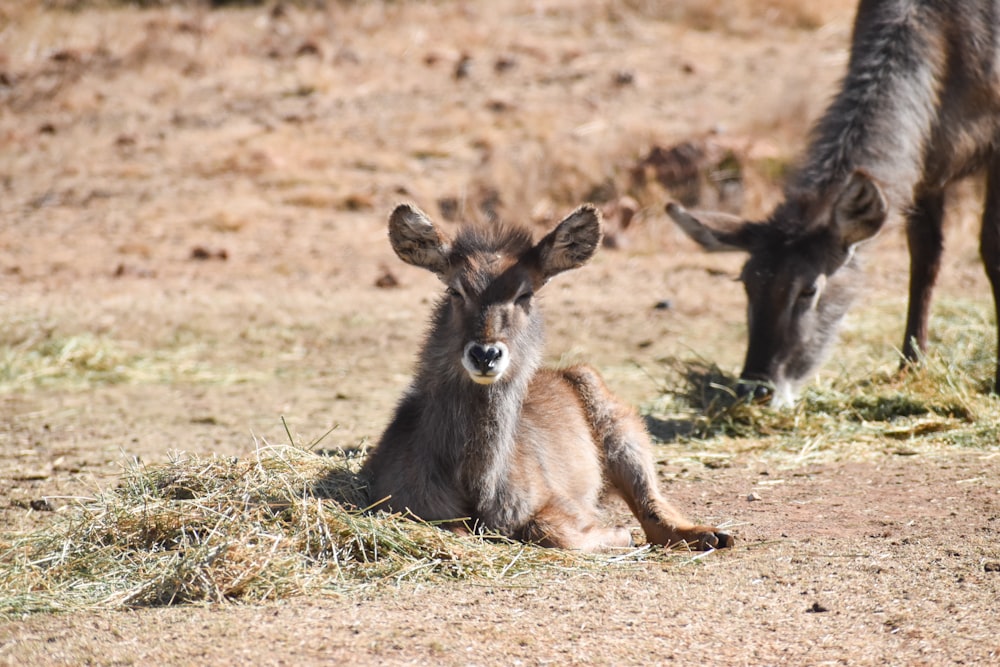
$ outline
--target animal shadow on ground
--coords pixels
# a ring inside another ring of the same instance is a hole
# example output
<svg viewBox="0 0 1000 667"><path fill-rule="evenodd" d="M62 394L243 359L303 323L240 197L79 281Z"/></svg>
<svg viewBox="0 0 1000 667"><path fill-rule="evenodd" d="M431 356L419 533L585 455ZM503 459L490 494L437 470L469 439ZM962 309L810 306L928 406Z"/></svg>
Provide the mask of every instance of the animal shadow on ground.
<svg viewBox="0 0 1000 667"><path fill-rule="evenodd" d="M358 471L367 454L366 448L347 447L315 450L316 454L333 459L336 463L328 472L315 481L309 491L310 497L335 502L348 513L359 518L363 516L376 522L383 520L391 516L385 513L374 512L372 508L384 499L372 497L370 481ZM503 535L488 530L478 525L472 525L468 528L483 542L508 544L512 541ZM406 513L390 515L394 517L404 516L407 520L406 525L411 526L415 524L437 528L443 521L425 521Z"/></svg>
<svg viewBox="0 0 1000 667"><path fill-rule="evenodd" d="M702 438L722 432L737 434L752 430L756 418L752 392L741 396L737 390L740 380L736 376L726 373L715 365L701 360L690 361L670 360L668 367L673 380L663 392L679 399L691 408L691 414L663 417L648 414L645 419L647 428L652 436L659 441L667 443L690 437Z"/></svg>
<svg viewBox="0 0 1000 667"><path fill-rule="evenodd" d="M353 511L362 511L371 504L369 485L367 481L358 471L365 452L354 448L344 449L317 449L316 454L336 460L336 465L314 483L310 491L312 497L334 501L346 509Z"/></svg>

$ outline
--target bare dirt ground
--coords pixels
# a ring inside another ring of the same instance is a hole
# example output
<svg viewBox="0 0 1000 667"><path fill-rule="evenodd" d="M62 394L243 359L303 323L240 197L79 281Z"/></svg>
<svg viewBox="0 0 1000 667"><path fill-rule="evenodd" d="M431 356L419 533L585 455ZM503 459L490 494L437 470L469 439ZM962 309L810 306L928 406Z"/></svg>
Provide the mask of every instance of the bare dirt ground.
<svg viewBox="0 0 1000 667"><path fill-rule="evenodd" d="M397 200L413 201L439 219L453 206L472 219L485 208L542 226L607 188L624 193L630 167L653 146L710 138L747 158L743 212L759 215L779 194L767 170L792 158L843 70L853 10L850 2L725 2L708 11L698 3L525 1L332 3L321 11L289 5L213 10L202 7L47 9L35 3L0 3L0 527L11 534L45 525L56 511L115 483L124 460L162 463L178 452L244 456L260 441L285 442L284 416L295 439L308 443L336 425L322 446L362 446L377 439L408 376L436 285L433 277L398 263L385 240L384 218ZM1000 663L997 604L1000 594L1000 457L996 442L965 449L930 441L913 448L879 442L797 457L736 440L724 467L687 456L699 443L680 440L658 446L664 482L672 499L694 518L734 525L738 548L681 563L674 559L525 577L522 581L380 586L358 596L287 600L255 606L215 605L33 616L0 624L0 662L7 664L315 664L620 664L651 663L925 665ZM621 249L604 249L589 267L547 288L549 356L553 362L590 360L626 400L646 406L662 391L661 359L696 354L737 371L744 345L739 257L701 255L661 215L665 193L647 189ZM940 298L988 299L972 233L978 202L966 193L956 198ZM905 301L906 251L898 231L885 234L871 253L869 303L888 308L882 363L891 361ZM849 327L844 342L866 337Z"/></svg>

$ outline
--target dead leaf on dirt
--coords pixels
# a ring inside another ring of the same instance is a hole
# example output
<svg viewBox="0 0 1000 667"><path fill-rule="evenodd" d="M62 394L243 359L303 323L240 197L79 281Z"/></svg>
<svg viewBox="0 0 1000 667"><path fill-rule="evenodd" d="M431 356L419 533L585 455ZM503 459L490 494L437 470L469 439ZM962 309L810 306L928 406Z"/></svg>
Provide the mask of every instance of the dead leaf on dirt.
<svg viewBox="0 0 1000 667"><path fill-rule="evenodd" d="M515 105L512 101L499 98L492 98L487 101L486 107L491 111L498 113L508 112L514 109Z"/></svg>
<svg viewBox="0 0 1000 667"><path fill-rule="evenodd" d="M307 40L299 46L295 53L296 57L311 56L322 58L322 50L316 42L312 40Z"/></svg>
<svg viewBox="0 0 1000 667"><path fill-rule="evenodd" d="M112 272L112 277L119 278L130 276L138 278L152 278L156 276L156 272L152 269L141 267L137 267L124 263L119 263Z"/></svg>
<svg viewBox="0 0 1000 667"><path fill-rule="evenodd" d="M891 451L891 453L897 456L902 456L906 457L911 456L917 456L920 452L916 450L904 447L900 447Z"/></svg>
<svg viewBox="0 0 1000 667"><path fill-rule="evenodd" d="M191 424L208 425L218 425L220 423L216 417L211 415L204 416L197 416L191 418Z"/></svg>
<svg viewBox="0 0 1000 667"><path fill-rule="evenodd" d="M200 245L192 248L190 255L191 260L201 261L214 260L226 261L228 258L228 251L224 249L212 250Z"/></svg>
<svg viewBox="0 0 1000 667"><path fill-rule="evenodd" d="M11 475L11 479L15 481L37 481L46 480L51 477L51 471L36 470L32 471L28 471L15 473Z"/></svg>
<svg viewBox="0 0 1000 667"><path fill-rule="evenodd" d="M507 55L502 55L497 57L494 63L494 71L498 73L502 73L515 68L517 65L517 61L515 57Z"/></svg>
<svg viewBox="0 0 1000 667"><path fill-rule="evenodd" d="M371 195L359 193L352 193L343 198L339 205L339 209L356 212L372 210L374 207L374 201Z"/></svg>
<svg viewBox="0 0 1000 667"><path fill-rule="evenodd" d="M924 435L946 431L954 428L954 424L948 421L938 420L923 420L905 426L886 430L882 433L886 437L896 439L908 439Z"/></svg>
<svg viewBox="0 0 1000 667"><path fill-rule="evenodd" d="M635 84L635 73L630 70L618 70L613 75L612 81L615 85L620 87L629 86Z"/></svg>
<svg viewBox="0 0 1000 667"><path fill-rule="evenodd" d="M386 267L382 267L382 271L375 281L375 285L376 287L385 289L398 287L400 283L398 279L393 272Z"/></svg>
<svg viewBox="0 0 1000 667"><path fill-rule="evenodd" d="M40 499L31 500L29 503L30 508L35 511L41 511L50 512L55 511L54 506L50 503L48 499L44 498Z"/></svg>
<svg viewBox="0 0 1000 667"><path fill-rule="evenodd" d="M472 58L467 54L462 54L457 63L453 72L453 75L456 80L467 78L471 72Z"/></svg>
<svg viewBox="0 0 1000 667"><path fill-rule="evenodd" d="M54 62L66 63L73 62L80 62L82 59L80 52L72 49L62 49L57 51L56 51L50 55L50 60Z"/></svg>

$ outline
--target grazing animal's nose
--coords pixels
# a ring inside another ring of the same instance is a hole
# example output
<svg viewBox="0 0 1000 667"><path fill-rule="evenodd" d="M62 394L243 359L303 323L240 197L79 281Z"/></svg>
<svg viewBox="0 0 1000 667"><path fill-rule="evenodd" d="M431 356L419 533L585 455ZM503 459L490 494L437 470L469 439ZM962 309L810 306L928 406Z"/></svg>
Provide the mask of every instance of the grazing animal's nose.
<svg viewBox="0 0 1000 667"><path fill-rule="evenodd" d="M495 345L487 345L473 344L468 351L468 356L476 369L481 373L485 374L494 369L503 356L503 350L499 347Z"/></svg>
<svg viewBox="0 0 1000 667"><path fill-rule="evenodd" d="M759 380L747 378L741 378L736 388L737 396L742 399L749 397L753 403L758 403L765 402L770 399L773 393L773 389L770 384L764 382Z"/></svg>

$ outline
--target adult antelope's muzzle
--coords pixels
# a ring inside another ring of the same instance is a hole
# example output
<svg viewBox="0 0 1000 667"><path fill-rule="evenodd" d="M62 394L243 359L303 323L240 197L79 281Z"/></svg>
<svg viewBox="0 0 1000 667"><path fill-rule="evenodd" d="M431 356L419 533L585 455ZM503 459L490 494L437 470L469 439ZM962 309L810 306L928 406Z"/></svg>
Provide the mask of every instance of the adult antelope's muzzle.
<svg viewBox="0 0 1000 667"><path fill-rule="evenodd" d="M774 392L774 387L769 381L757 379L749 377L741 377L738 382L736 388L737 396L741 399L749 398L753 403L762 403L770 400Z"/></svg>

